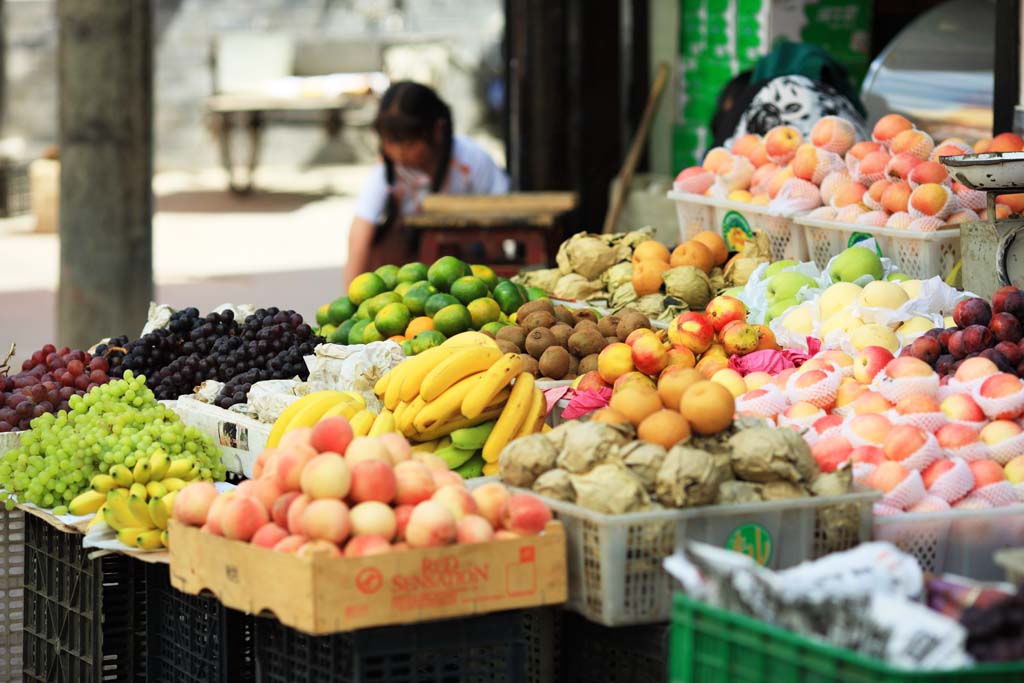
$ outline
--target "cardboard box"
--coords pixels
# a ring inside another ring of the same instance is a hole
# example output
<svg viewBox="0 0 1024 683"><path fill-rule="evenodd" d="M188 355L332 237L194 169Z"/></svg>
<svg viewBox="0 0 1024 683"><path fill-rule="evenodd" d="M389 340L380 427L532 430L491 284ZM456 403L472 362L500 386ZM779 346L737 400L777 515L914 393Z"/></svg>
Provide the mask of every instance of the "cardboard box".
<svg viewBox="0 0 1024 683"><path fill-rule="evenodd" d="M310 634L319 635L376 626L409 623L560 603L567 599L566 547L562 524L551 521L542 535L488 543L413 550L362 558L302 558L227 539L172 521L170 527L171 583L177 589L193 595L209 590L226 606L253 614L270 613L285 625Z"/></svg>

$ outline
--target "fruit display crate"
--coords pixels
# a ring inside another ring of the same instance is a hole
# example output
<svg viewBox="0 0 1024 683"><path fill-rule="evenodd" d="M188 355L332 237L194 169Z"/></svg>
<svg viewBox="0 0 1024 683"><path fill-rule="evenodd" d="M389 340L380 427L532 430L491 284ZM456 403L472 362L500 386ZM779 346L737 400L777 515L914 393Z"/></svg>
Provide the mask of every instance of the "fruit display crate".
<svg viewBox="0 0 1024 683"><path fill-rule="evenodd" d="M91 683L103 681L136 681L145 679L146 599L145 565L129 556L107 553L90 559L90 551L82 548L82 535L61 531L37 516L25 513L25 544L23 680L41 683Z"/></svg>
<svg viewBox="0 0 1024 683"><path fill-rule="evenodd" d="M847 549L871 538L872 506L880 492L860 490L842 496L702 507L611 515L603 514L569 503L541 496L564 525L568 549L569 593L567 607L606 627L669 621L671 613L671 596L677 582L662 568L662 560L689 539L744 552L770 568L784 568L834 552ZM828 532L829 520L839 515L848 523L838 531Z"/></svg>
<svg viewBox="0 0 1024 683"><path fill-rule="evenodd" d="M0 507L0 681L13 681L21 678L22 664L22 631L24 607L25 520L24 513L17 509L7 511Z"/></svg>
<svg viewBox="0 0 1024 683"><path fill-rule="evenodd" d="M664 683L667 679L669 652L669 622L629 626L609 627L594 623L570 611L560 610L560 631L558 665L560 683L576 683L580 681L603 681L607 683Z"/></svg>
<svg viewBox="0 0 1024 683"><path fill-rule="evenodd" d="M951 573L983 581L1002 580L1005 572L995 561L994 555L1000 549L1024 546L1024 504L1006 507L980 510L954 510L930 513L912 513L874 517L873 539L891 542L905 552L914 556L924 572Z"/></svg>
<svg viewBox="0 0 1024 683"><path fill-rule="evenodd" d="M810 257L819 268L824 268L832 257L858 241L873 237L882 255L898 265L899 271L915 279L926 279L937 276L946 277L960 259L960 230L956 226L929 232L867 226L809 218L805 214L794 218L796 229L803 231Z"/></svg>
<svg viewBox="0 0 1024 683"><path fill-rule="evenodd" d="M187 595L171 587L167 564L154 563L146 565L147 609L150 617L147 621L147 680L165 683L227 683L231 681L255 681L254 641L254 617L226 608L213 597Z"/></svg>
<svg viewBox="0 0 1024 683"><path fill-rule="evenodd" d="M1018 683L1024 679L1024 662L980 665L969 669L941 671L914 671L895 668L881 661L788 631L750 617L733 613L701 603L678 593L674 599L671 635L670 668L670 683Z"/></svg>
<svg viewBox="0 0 1024 683"><path fill-rule="evenodd" d="M253 465L258 455L265 449L272 425L264 423L240 413L205 403L190 397L180 397L173 408L185 425L194 427L211 438L220 447L222 461L229 472L251 477Z"/></svg>
<svg viewBox="0 0 1024 683"><path fill-rule="evenodd" d="M689 240L697 233L704 230L720 232L728 245L733 245L742 234L749 235L759 231L765 234L769 241L772 260L790 259L802 262L808 260L809 254L804 231L794 224L795 214L775 214L766 206L720 199L672 190L667 196L675 202L681 241Z"/></svg>
<svg viewBox="0 0 1024 683"><path fill-rule="evenodd" d="M289 628L270 618L257 618L255 626L255 660L258 681L266 683L444 683L451 681L472 681L476 683L552 683L555 679L554 645L556 641L554 607L497 612L473 617L364 629L342 634L314 636Z"/></svg>
<svg viewBox="0 0 1024 683"><path fill-rule="evenodd" d="M1019 586L1024 586L1024 547L1019 548L999 550L995 555L995 561L1005 570L1007 580Z"/></svg>

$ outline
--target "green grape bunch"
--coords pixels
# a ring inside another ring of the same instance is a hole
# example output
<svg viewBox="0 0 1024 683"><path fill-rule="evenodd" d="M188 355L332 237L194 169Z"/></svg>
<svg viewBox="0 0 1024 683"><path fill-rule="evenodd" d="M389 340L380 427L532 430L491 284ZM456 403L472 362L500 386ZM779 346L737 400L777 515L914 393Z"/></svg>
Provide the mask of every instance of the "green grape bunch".
<svg viewBox="0 0 1024 683"><path fill-rule="evenodd" d="M152 391L146 385L144 376L125 371L123 378L96 387L83 396L71 396L68 411L59 411L56 415L45 413L31 420L31 429L21 434L21 445L0 456L0 498L9 510L18 502L26 502L62 514L66 513L67 504L80 493L88 489L93 475L107 472L113 466L121 463L131 469L140 458L148 457L161 448L172 458L192 456L201 465L200 478L222 482L226 472L219 449L210 438L193 427L184 425L177 414L156 400Z"/></svg>

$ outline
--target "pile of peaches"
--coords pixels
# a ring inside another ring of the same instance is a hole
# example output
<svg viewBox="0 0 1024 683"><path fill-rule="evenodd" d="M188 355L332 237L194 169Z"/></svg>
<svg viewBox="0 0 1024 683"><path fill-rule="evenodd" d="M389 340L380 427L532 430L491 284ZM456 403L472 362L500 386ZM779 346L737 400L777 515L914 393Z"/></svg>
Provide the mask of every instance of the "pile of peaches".
<svg viewBox="0 0 1024 683"><path fill-rule="evenodd" d="M190 484L179 492L174 511L175 519L211 534L301 556L324 552L327 556L363 557L414 548L485 542L541 533L552 516L549 508L536 496L512 493L501 484L487 483L469 492L463 479L432 453L413 451L403 436L396 433L354 438L348 420L339 416L319 421L313 428L298 428L287 433L276 448L263 451L254 465L254 478L223 494L208 482Z"/></svg>
<svg viewBox="0 0 1024 683"><path fill-rule="evenodd" d="M799 367L773 377L754 372L743 379L751 389L737 400L737 412L769 418L779 426L801 430L822 470L831 471L851 460L856 481L885 492L875 514L988 508L1024 503L1024 426L1024 383L1014 374L1003 372L990 360L978 355L963 362L952 376L941 377L927 362L909 355L896 358L885 348L869 346L853 357L836 350L823 351Z"/></svg>
<svg viewBox="0 0 1024 683"><path fill-rule="evenodd" d="M1024 150L1024 139L1013 133L1004 133L976 143L973 148L961 139L951 138L937 143L901 114L888 114L877 121L872 131L872 141L857 141L856 129L846 120L833 116L824 117L815 124L807 141L794 127L776 126L763 137L751 133L737 138L729 149L718 147L708 151L701 166L686 168L676 177L675 188L680 191L775 207L786 212L811 211L810 217L867 226L929 231L948 225L986 218L986 195L952 180L939 158L978 152L1015 152ZM1024 211L1024 194L1009 194L998 197L997 215L1001 218Z"/></svg>

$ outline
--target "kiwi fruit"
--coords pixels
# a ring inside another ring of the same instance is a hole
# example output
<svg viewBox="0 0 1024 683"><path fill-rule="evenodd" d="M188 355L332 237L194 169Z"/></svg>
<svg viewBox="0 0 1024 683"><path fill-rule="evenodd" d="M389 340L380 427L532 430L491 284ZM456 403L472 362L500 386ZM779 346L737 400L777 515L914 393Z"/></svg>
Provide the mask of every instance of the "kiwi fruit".
<svg viewBox="0 0 1024 683"><path fill-rule="evenodd" d="M538 361L538 367L541 375L556 380L562 379L569 371L571 357L568 351L564 348L560 346L549 346L542 354Z"/></svg>
<svg viewBox="0 0 1024 683"><path fill-rule="evenodd" d="M608 336L604 338L608 344L619 343L625 340L615 336Z"/></svg>
<svg viewBox="0 0 1024 683"><path fill-rule="evenodd" d="M503 354L512 353L518 354L521 352L520 348L511 342L501 339L497 339L496 343L499 349Z"/></svg>
<svg viewBox="0 0 1024 683"><path fill-rule="evenodd" d="M591 371L596 371L598 368L598 362L599 354L591 354L580 359L578 363L577 374L581 375Z"/></svg>
<svg viewBox="0 0 1024 683"><path fill-rule="evenodd" d="M566 377L571 376L576 376L578 373L579 360L574 356L573 357L570 353L569 358L569 365L568 372Z"/></svg>
<svg viewBox="0 0 1024 683"><path fill-rule="evenodd" d="M527 302L520 306L516 313L516 319L522 321L532 313L539 311L545 311L554 314L554 308L550 300L546 299L540 299Z"/></svg>
<svg viewBox="0 0 1024 683"><path fill-rule="evenodd" d="M591 329L598 330L596 323L590 320L581 320L575 324L573 329L574 333L580 331L584 329Z"/></svg>
<svg viewBox="0 0 1024 683"><path fill-rule="evenodd" d="M523 363L522 371L531 373L535 376L539 373L539 366L537 360L528 354L521 354L521 356Z"/></svg>
<svg viewBox="0 0 1024 683"><path fill-rule="evenodd" d="M615 335L621 340L625 340L634 330L644 328L651 329L651 324L647 316L634 311L627 311L620 315L620 320L615 331Z"/></svg>
<svg viewBox="0 0 1024 683"><path fill-rule="evenodd" d="M530 332L527 336L525 346L527 353L538 360L547 348L556 345L555 337L549 329L542 327L538 327Z"/></svg>
<svg viewBox="0 0 1024 683"><path fill-rule="evenodd" d="M549 328L555 324L555 319L552 313L545 311L535 311L528 314L525 318L521 319L517 316L517 322L528 332L538 328Z"/></svg>
<svg viewBox="0 0 1024 683"><path fill-rule="evenodd" d="M567 348L568 340L573 332L573 328L567 324L561 323L557 323L550 328L550 330L555 337L557 345Z"/></svg>
<svg viewBox="0 0 1024 683"><path fill-rule="evenodd" d="M572 326L574 326L577 322L571 310L563 305L555 306L553 312L557 321Z"/></svg>
<svg viewBox="0 0 1024 683"><path fill-rule="evenodd" d="M599 353L606 345L606 341L597 329L592 329L586 328L573 334L569 339L569 350L576 356L580 358Z"/></svg>
<svg viewBox="0 0 1024 683"><path fill-rule="evenodd" d="M587 309L578 309L573 312L574 317L577 321L584 320L590 320L597 324L598 318L597 314L593 310Z"/></svg>
<svg viewBox="0 0 1024 683"><path fill-rule="evenodd" d="M609 315L600 319L597 324L599 331L605 336L615 336L617 327L621 319L618 315Z"/></svg>
<svg viewBox="0 0 1024 683"><path fill-rule="evenodd" d="M495 336L496 340L502 341L506 341L516 346L519 352L523 351L525 347L525 339L528 331L518 326L505 326L498 330Z"/></svg>

